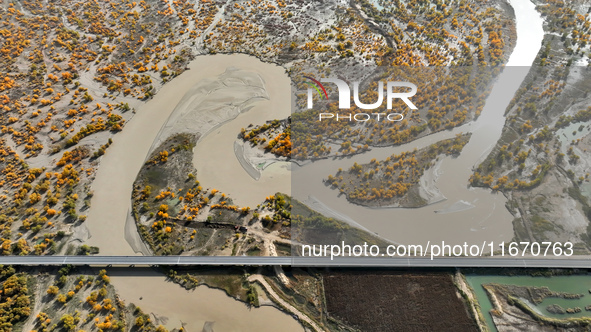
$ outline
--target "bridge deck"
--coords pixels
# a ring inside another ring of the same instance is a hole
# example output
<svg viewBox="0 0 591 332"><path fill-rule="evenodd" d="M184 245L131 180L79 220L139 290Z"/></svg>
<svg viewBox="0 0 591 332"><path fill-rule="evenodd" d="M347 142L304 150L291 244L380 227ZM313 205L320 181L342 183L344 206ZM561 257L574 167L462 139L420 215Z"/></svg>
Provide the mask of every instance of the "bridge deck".
<svg viewBox="0 0 591 332"><path fill-rule="evenodd" d="M64 265L69 264L73 265L120 266L140 265L147 266L155 265L216 266L230 266L234 265L249 266L288 266L347 267L479 267L517 267L540 268L591 268L591 259L587 258L556 259L528 258L473 258L455 257L437 258L432 260L428 258L383 258L361 257L339 257L332 260L328 258L298 257L289 256L277 257L229 256L0 256L0 264L7 265Z"/></svg>

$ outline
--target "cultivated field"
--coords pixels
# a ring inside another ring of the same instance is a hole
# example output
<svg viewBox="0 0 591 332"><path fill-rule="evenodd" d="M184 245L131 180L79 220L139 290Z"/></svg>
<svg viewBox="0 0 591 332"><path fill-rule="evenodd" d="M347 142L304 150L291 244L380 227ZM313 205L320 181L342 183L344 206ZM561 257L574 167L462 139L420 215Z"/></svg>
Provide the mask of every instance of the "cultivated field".
<svg viewBox="0 0 591 332"><path fill-rule="evenodd" d="M329 273L324 276L324 283L327 311L333 317L347 324L356 327L363 331L477 331L476 323L469 314L463 301L452 281L451 275L446 273L423 273L403 272L391 273L383 271L372 272L364 271L362 272L349 272Z"/></svg>

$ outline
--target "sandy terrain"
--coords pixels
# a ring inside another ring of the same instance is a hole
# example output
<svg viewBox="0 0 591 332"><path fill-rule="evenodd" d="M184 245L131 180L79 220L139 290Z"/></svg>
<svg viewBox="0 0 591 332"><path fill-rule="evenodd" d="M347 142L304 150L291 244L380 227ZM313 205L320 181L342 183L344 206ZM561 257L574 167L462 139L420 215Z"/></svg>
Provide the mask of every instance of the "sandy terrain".
<svg viewBox="0 0 591 332"><path fill-rule="evenodd" d="M421 197L427 201L427 204L431 204L436 203L442 201L446 199L443 195L439 190L436 185L437 180L441 174L440 167L442 160L439 160L431 167L425 171L419 182L419 193Z"/></svg>
<svg viewBox="0 0 591 332"><path fill-rule="evenodd" d="M258 147L254 147L240 139L234 141L234 151L237 158L241 165L252 178L258 181L265 170L266 171L268 167L274 165L271 169L276 168L283 168L287 170L291 170L291 162L288 162L286 157L279 157L271 153L266 152Z"/></svg>
<svg viewBox="0 0 591 332"><path fill-rule="evenodd" d="M257 73L251 71L239 69L233 66L227 68L221 75L201 80L190 88L176 106L155 140L151 149L155 148L173 134L182 133L198 133L204 136L225 122L233 119L241 113L247 111L251 106L259 101L269 99L263 81Z"/></svg>

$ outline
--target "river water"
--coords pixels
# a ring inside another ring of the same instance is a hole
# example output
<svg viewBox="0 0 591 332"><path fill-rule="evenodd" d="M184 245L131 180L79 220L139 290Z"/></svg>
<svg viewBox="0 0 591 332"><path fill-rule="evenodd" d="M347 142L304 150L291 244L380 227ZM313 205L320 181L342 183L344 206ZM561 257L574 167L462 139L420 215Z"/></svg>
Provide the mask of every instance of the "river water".
<svg viewBox="0 0 591 332"><path fill-rule="evenodd" d="M177 328L184 326L186 331L201 331L207 322L213 322L213 331L220 332L248 332L252 331L271 332L276 332L279 326L285 332L304 331L303 327L291 316L271 306L262 306L258 308L248 308L245 304L226 295L223 291L202 286L197 287L194 291L188 291L173 283L167 281L160 273L151 273L141 269L132 268L121 270L115 269L108 271L111 282L115 287L119 295L128 303L132 302L138 306L146 313L153 313L162 319L158 324L162 324L168 329Z"/></svg>
<svg viewBox="0 0 591 332"><path fill-rule="evenodd" d="M289 81L283 69L277 70L278 66L266 64L251 56L236 54L231 55L199 56L188 65L190 69L162 87L153 99L141 106L122 132L114 136L113 143L101 160L92 187L94 194L91 201L92 207L89 212L85 223L91 235L86 244L100 247L100 255L134 255L134 252L128 244L125 237L124 226L131 208L132 185L154 143L161 139L159 135L174 111L184 111L175 107L195 85L204 80L217 77L236 64L240 68L250 69L256 72L273 72L275 76L265 76L267 80L277 80L285 83L276 85L279 90L285 84L289 90ZM212 155L202 158L211 162L208 166L214 170L198 168L204 175L199 174L199 180L206 186L215 187L240 199L241 196L248 196L249 190L234 192L226 187L226 179L238 171L245 172L240 166L226 173L218 172L227 162L223 159L214 159L215 153L221 148L214 144L210 148ZM235 175L244 181L248 175L244 173ZM229 135L235 138L239 130ZM257 108L252 108L252 114L256 115ZM245 121L244 127L248 126L250 119ZM232 121L225 125L236 125ZM267 109L262 107L264 116ZM280 97L278 94L271 97ZM289 94L285 99L289 100ZM289 178L285 182L289 183Z"/></svg>
<svg viewBox="0 0 591 332"><path fill-rule="evenodd" d="M510 285L542 287L548 287L551 291L579 294L583 294L583 298L577 299L547 298L538 305L531 304L532 308L546 316L556 318L563 319L571 317L591 317L591 312L583 310L586 306L591 305L591 296L588 291L591 289L591 277L587 275L563 276L543 277L521 276L504 276L482 275L467 275L466 278L473 290L481 307L481 311L487 321L487 325L491 331L497 331L489 311L494 308L481 284L496 283ZM572 314L553 314L547 311L546 307L553 304L557 304L565 309L570 308L579 307L583 309L580 313Z"/></svg>
<svg viewBox="0 0 591 332"><path fill-rule="evenodd" d="M243 55L200 56L189 65L191 69L164 86L152 100L141 107L122 132L116 136L106 155L102 157L93 185L94 195L86 223L91 235L86 244L99 246L102 255L135 255L124 236L124 225L129 213L132 184L161 128L186 92L200 80L216 77L232 66L259 73L264 79L270 100L257 103L250 110L212 131L199 142L195 150L195 163L199 179L204 186L215 187L229 194L237 204L252 206L260 202L260 198L278 191L289 191L289 184L277 187L272 183L285 183L277 179L290 174L282 169L272 168L271 174L261 176L270 178L268 186L253 180L233 157L233 142L240 128L288 114L291 108L289 79L277 66L263 63L254 58ZM370 230L395 241L405 243L419 243L432 239L454 242L492 240L509 240L512 236L511 217L504 207L505 200L502 195L479 189L469 189L465 186L472 167L497 140L504 122L502 105L508 103L527 71L525 67L508 74L502 73L490 96L499 99L496 109L485 109L478 121L467 128L475 133L458 159L445 159L441 166L444 175L439 177L437 185L448 199L444 202L421 209L369 209L350 204L345 199L323 185L321 180L340 166L331 161L328 170L322 162L307 165L296 171L305 170L313 175L309 184L313 195L321 198L325 206L346 216ZM194 292L188 292L177 286L167 283L162 276L122 276L113 276L112 281L125 301L138 303L146 312L153 311L170 318L169 327L178 326L177 320L184 322L197 331L205 321L225 322L222 331L253 331L242 322L266 321L258 331L270 330L301 331L302 327L289 316L275 309L269 308L246 311L246 306L233 300L220 291L200 287ZM509 61L510 65L529 65L537 52L543 35L541 18L530 2L513 0L517 20L517 45ZM382 159L398 151L411 150L453 135L457 130L433 135L398 148L376 149L343 162L343 169L355 162L366 162L373 158ZM444 209L460 201L470 202L474 208L454 213L438 214L437 221L433 221L434 211ZM367 218L369 213L375 213L378 218Z"/></svg>
<svg viewBox="0 0 591 332"><path fill-rule="evenodd" d="M113 142L108 151L102 158L92 186L94 193L86 224L91 235L86 244L100 247L100 255L136 255L125 238L125 223L129 215L132 185L152 146L175 107L195 84L205 79L215 77L225 72L227 68L237 64L260 71L268 71L277 66L263 63L255 58L244 55L217 55L215 56L200 56L189 65L190 69L162 88L151 101L143 105L126 125L124 130L113 138ZM194 291L188 291L175 284L166 281L164 276L156 274L147 275L129 270L124 273L113 271L111 281L125 303L135 303L148 313L152 312L168 319L164 325L168 328L180 327L182 321L188 331L201 331L205 322L214 322L213 327L214 331L277 331L278 326L284 331L303 331L303 327L289 315L273 307L264 307L256 309L248 309L246 305L229 297L222 291L200 286ZM282 69L274 72L285 76Z"/></svg>
<svg viewBox="0 0 591 332"><path fill-rule="evenodd" d="M322 160L294 170L292 191L294 196L300 200L314 202L316 207L321 206L320 212L332 214L350 221L378 234L382 237L404 244L423 244L444 241L448 244L461 244L465 242L476 244L486 241L507 241L513 237L512 216L505 207L506 199L501 193L493 194L490 190L468 187L468 181L473 169L493 148L500 136L505 120L504 111L527 74L532 63L540 48L543 37L542 19L530 1L510 1L514 7L517 23L517 41L515 49L511 55L507 66L498 78L488 98L481 115L475 123L450 131L441 132L395 148L380 148L342 160ZM456 133L472 131L472 137L458 158L446 157L441 164L436 185L447 200L418 209L392 208L374 209L350 204L344 195L339 197L337 192L324 185L321 180L336 172L337 168L348 169L355 163L367 163L372 159L383 160L392 154L424 147L443 139L453 137Z"/></svg>
<svg viewBox="0 0 591 332"><path fill-rule="evenodd" d="M425 244L430 241L444 241L450 244L480 244L484 241L507 241L513 237L512 216L505 207L506 199L501 193L492 194L490 190L468 187L468 179L472 172L472 168L488 154L499 138L505 121L504 111L523 80L540 47L543 36L542 20L531 1L510 1L515 10L517 25L517 42L508 62L508 66L497 79L481 115L475 123L450 131L441 132L398 147L375 148L368 152L341 160L323 160L295 168L291 174L287 171L274 169L270 176L275 180L283 174L292 179L292 195L320 212L346 220L398 243L411 244ZM377 209L367 208L349 203L344 196L338 196L338 192L325 186L322 181L339 168L348 169L354 162L366 163L373 159L382 160L393 154L423 147L443 139L453 137L456 133L472 131L472 137L458 158L445 158L441 164L436 185L447 200L418 209L391 208ZM265 80L271 100L262 102L233 120L217 128L200 141L195 149L194 162L201 182L208 186L215 186L227 193L240 205L253 205L261 202L260 198L282 190L266 181L254 181L240 165L233 154L233 143L239 130L253 123L261 123L265 120L279 118L289 106L284 97L288 91L277 91L288 86L280 86L273 81Z"/></svg>
<svg viewBox="0 0 591 332"><path fill-rule="evenodd" d="M269 100L258 100L249 105L250 109L245 109L234 118L213 129L200 139L194 149L193 164L197 170L197 177L204 188L214 188L229 195L236 204L253 208L264 201L267 196L280 192L291 193L291 181L289 171L283 167L285 163L275 163L265 169L258 181L250 176L237 159L234 149L234 144L242 128L246 128L250 125L261 125L267 120L287 118L291 112L291 89L290 80L283 67L261 62L255 58L251 58L249 62L237 61L228 62L228 66L232 66L247 71L256 73L262 81ZM233 95L242 90L241 86L228 89L227 93ZM202 112L198 105L193 105L197 113Z"/></svg>

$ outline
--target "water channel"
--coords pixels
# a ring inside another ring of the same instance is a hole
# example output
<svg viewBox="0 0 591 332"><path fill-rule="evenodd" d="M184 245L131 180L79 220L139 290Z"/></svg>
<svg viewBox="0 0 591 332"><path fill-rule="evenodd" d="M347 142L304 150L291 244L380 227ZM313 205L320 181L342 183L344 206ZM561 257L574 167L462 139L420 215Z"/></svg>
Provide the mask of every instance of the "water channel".
<svg viewBox="0 0 591 332"><path fill-rule="evenodd" d="M521 286L542 287L547 287L553 291L584 295L579 299L546 298L544 301L537 305L531 305L532 308L546 316L561 319L565 319L571 317L591 317L591 312L584 310L585 307L591 305L591 295L588 290L591 289L591 277L586 275L542 277L522 276L502 276L480 275L467 275L466 278L474 292L481 307L481 311L487 321L487 325L491 331L497 331L489 312L493 307L482 285L492 283ZM563 309L570 308L579 307L583 309L580 313L570 314L554 314L547 311L546 307L553 304L560 305Z"/></svg>

